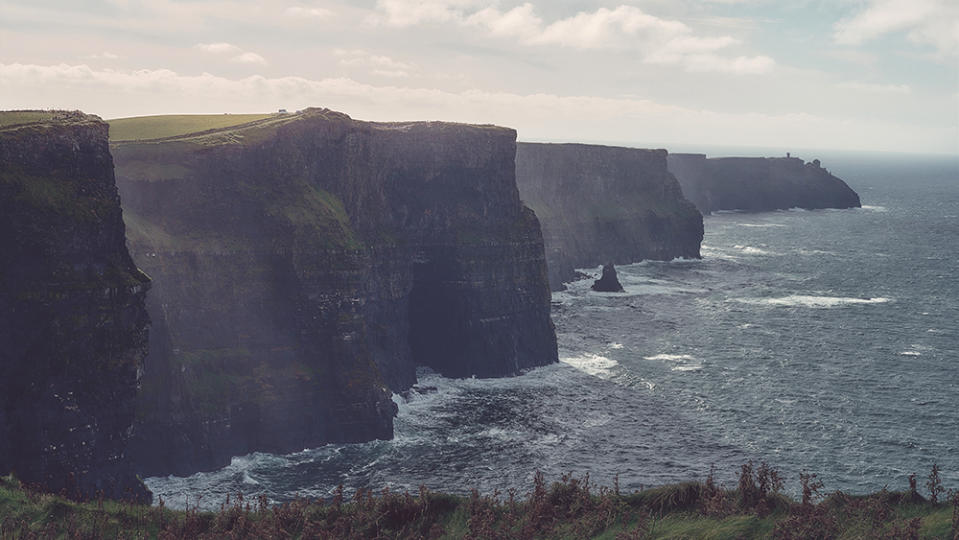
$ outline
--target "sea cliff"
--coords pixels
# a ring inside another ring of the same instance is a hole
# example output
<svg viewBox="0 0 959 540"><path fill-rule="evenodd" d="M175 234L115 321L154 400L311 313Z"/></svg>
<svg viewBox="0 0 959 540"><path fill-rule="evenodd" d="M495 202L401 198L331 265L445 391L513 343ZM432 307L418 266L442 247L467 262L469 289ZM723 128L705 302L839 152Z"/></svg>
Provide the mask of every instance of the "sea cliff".
<svg viewBox="0 0 959 540"><path fill-rule="evenodd" d="M546 249L550 283L552 290L562 290L563 283L575 278L575 269L609 263L626 264L648 259L699 258L703 231L702 215L685 199L675 178L667 170L666 151L578 144L553 144L519 143L517 147L516 176L522 198L536 213L541 221Z"/></svg>
<svg viewBox="0 0 959 540"><path fill-rule="evenodd" d="M448 376L504 376L557 360L542 239L536 215L521 204L514 177L515 132L504 128L436 123L379 124L355 121L343 114L319 109L275 116L234 127L151 140L113 141L132 256L155 280L147 306L155 324L139 403L134 452L138 471L145 475L182 474L223 466L234 456L256 451L286 452L330 442L350 442L391 437L394 408L389 392L407 389L415 382L415 367L424 365Z"/></svg>
<svg viewBox="0 0 959 540"><path fill-rule="evenodd" d="M144 305L149 279L135 267L125 245L124 228L108 143L108 126L98 118L77 112L0 112L0 269L0 474L14 473L21 480L47 490L88 497L101 493L109 497L149 499L149 493L137 479L125 454L133 420L138 379L147 346L148 316Z"/></svg>
<svg viewBox="0 0 959 540"><path fill-rule="evenodd" d="M708 158L703 154L679 154L668 155L668 168L679 181L685 195L704 214L722 210L763 211L794 208L814 209L831 208L849 208L861 206L859 196L845 182L829 173L817 159L805 164L801 159L792 157L778 158Z"/></svg>

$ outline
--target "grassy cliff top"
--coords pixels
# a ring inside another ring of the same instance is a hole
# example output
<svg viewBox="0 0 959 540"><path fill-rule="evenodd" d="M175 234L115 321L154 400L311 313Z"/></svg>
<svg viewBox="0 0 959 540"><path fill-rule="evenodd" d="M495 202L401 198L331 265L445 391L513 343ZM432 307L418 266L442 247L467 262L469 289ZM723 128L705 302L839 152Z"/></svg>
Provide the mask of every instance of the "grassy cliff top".
<svg viewBox="0 0 959 540"><path fill-rule="evenodd" d="M251 138L255 139L272 129L287 123L312 118L321 118L340 121L354 121L348 115L322 108L308 108L294 113L163 115L123 118L110 120L110 143L123 145L142 142L147 143L183 141L205 145L232 143ZM358 124L366 125L375 130L412 132L425 130L441 132L445 130L465 128L494 131L513 131L506 128L490 125L479 125L429 121L393 122L371 122L359 121Z"/></svg>
<svg viewBox="0 0 959 540"><path fill-rule="evenodd" d="M111 142L119 142L176 138L197 134L234 129L262 123L267 120L288 117L293 115L278 113L266 114L209 114L144 116L109 120Z"/></svg>
<svg viewBox="0 0 959 540"><path fill-rule="evenodd" d="M65 125L95 121L100 121L99 117L88 115L79 111L46 110L16 110L14 111L0 111L0 130L15 129L26 126L45 125Z"/></svg>

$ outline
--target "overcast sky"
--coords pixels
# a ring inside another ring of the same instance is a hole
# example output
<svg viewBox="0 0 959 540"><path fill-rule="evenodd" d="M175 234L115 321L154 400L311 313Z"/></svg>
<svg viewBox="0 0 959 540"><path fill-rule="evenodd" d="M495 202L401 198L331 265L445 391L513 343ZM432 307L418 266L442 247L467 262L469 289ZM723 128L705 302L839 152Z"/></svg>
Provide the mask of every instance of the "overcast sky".
<svg viewBox="0 0 959 540"><path fill-rule="evenodd" d="M613 2L590 0L373 0L353 2L318 0L257 2L241 0L0 0L0 108L78 108L105 118L166 113L264 112L310 106L328 107L364 120L443 120L504 125L516 128L524 140L615 141L660 145L729 145L959 154L959 0L644 0Z"/></svg>

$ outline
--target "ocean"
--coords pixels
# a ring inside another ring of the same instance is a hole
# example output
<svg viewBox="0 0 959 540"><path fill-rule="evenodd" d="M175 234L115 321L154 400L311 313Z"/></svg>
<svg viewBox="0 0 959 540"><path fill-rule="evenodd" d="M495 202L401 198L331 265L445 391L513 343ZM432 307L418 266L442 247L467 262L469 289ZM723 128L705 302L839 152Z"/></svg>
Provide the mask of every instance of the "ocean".
<svg viewBox="0 0 959 540"><path fill-rule="evenodd" d="M422 370L416 389L393 398L399 407L394 440L306 449L289 455L255 454L235 458L225 469L183 477L148 477L147 486L169 506L218 507L228 494L264 495L277 502L297 497L326 498L341 484L349 491L362 487L418 490L419 485L452 493L530 491L536 470L555 480L565 473L589 474L592 482L631 491L668 483L704 478L714 466L716 479L732 485L742 463L764 461L781 471L792 494L799 490L799 472L816 473L827 491L866 493L884 488L905 490L910 472L924 478L937 462L947 487L959 487L959 164L957 157L871 156L822 156L824 165L860 193L863 209L716 214L706 217L702 259L642 263L617 267L625 294L595 293L584 280L553 296L553 314L558 336L561 362L513 378L453 380Z"/></svg>

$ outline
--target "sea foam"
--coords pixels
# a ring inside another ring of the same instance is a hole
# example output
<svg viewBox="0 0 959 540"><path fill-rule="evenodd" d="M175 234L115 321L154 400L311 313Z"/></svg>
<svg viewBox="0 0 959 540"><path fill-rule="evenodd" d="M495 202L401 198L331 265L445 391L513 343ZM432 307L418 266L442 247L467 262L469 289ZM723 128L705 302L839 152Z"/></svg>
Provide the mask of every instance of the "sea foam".
<svg viewBox="0 0 959 540"><path fill-rule="evenodd" d="M849 305L864 304L882 304L892 301L888 298L883 297L867 298L843 297L815 296L806 295L789 295L789 296L774 298L743 298L733 299L734 301L747 304L789 307L831 308Z"/></svg>

